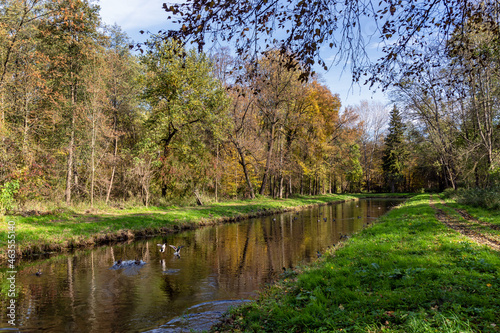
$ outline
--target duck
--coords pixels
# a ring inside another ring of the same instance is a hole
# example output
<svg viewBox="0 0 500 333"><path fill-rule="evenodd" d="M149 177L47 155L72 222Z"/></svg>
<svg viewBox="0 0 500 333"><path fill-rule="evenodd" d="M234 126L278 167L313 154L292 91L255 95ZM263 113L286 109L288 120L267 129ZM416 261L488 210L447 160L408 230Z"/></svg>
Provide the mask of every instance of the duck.
<svg viewBox="0 0 500 333"><path fill-rule="evenodd" d="M38 271L34 274L37 276L41 276L42 274L41 270L39 268Z"/></svg>
<svg viewBox="0 0 500 333"><path fill-rule="evenodd" d="M166 248L167 243L166 245L166 243L162 244L158 244L156 245L161 247L160 250L161 253L165 252Z"/></svg>
<svg viewBox="0 0 500 333"><path fill-rule="evenodd" d="M341 240L343 239L347 239L350 237L346 234L339 233L340 235L339 239Z"/></svg>
<svg viewBox="0 0 500 333"><path fill-rule="evenodd" d="M320 258L322 255L319 250L318 250L316 254L317 254L317 258Z"/></svg>
<svg viewBox="0 0 500 333"><path fill-rule="evenodd" d="M178 257L180 257L180 252L181 248L185 247L181 245L182 246L178 246L170 245L169 246L174 249L174 255Z"/></svg>

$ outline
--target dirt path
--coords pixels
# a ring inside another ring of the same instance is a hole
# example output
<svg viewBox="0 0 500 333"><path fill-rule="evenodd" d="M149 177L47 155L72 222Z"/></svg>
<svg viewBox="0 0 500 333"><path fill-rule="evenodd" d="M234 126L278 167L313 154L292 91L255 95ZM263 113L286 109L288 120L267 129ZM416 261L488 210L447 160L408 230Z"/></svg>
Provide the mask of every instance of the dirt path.
<svg viewBox="0 0 500 333"><path fill-rule="evenodd" d="M489 223L479 221L463 210L453 208L446 205L443 200L438 199L442 205L454 210L461 215L464 220L458 218L450 215L441 209L436 207L433 200L433 196L431 194L430 201L430 205L436 212L436 218L443 223L452 229L466 236L477 243L486 245L495 250L500 252L500 242L489 235L474 230L474 225L480 225L492 229L499 230L498 226L489 224Z"/></svg>

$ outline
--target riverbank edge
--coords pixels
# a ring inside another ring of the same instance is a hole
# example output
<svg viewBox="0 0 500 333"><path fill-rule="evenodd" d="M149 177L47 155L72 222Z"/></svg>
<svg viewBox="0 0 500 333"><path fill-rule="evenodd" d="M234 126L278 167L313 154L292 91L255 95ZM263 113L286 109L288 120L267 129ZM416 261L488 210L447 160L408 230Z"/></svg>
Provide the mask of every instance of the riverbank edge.
<svg viewBox="0 0 500 333"><path fill-rule="evenodd" d="M247 219L293 211L297 211L325 205L331 205L363 198L373 197L373 194L331 194L333 195L309 196L303 196L305 203L300 205L286 206L287 202L291 202L294 199L275 199L265 203L250 200L240 207L246 208L259 207L258 210L246 213L241 213L231 216L227 215L210 218L202 218L195 220L183 220L179 218L169 221L169 225L162 225L155 227L146 227L139 225L135 228L122 229L110 232L101 232L88 235L79 235L68 239L61 243L53 243L42 240L36 240L16 245L16 257L18 258L54 252L66 252L78 249L89 248L126 242L133 240L161 236L212 225L237 222ZM109 221L114 218L118 219L125 216L144 215L154 218L155 214L162 214L162 211L153 211L148 213L134 214L127 213L111 216L107 214L93 214L91 219L99 221L105 218ZM6 221L14 221L18 239L22 232L19 221L23 217L15 216L4 216L4 229L8 229ZM215 213L216 208L222 205L232 205L231 201L219 205L202 207L208 215ZM7 254L7 246L1 246L0 251L0 263L4 264L8 259ZM186 207L180 210L187 212L200 207ZM55 222L60 217L56 214L51 216ZM281 204L279 208L273 207L273 204ZM33 221L37 221L37 217L30 217ZM106 223L101 229L106 230ZM163 222L158 219L158 224ZM382 197L378 195L374 197Z"/></svg>
<svg viewBox="0 0 500 333"><path fill-rule="evenodd" d="M251 303L231 309L209 332L311 332L322 331L385 332L478 332L500 332L500 323L496 316L500 307L500 300L491 301L499 291L498 276L500 265L498 252L450 229L436 218L432 195L422 194L413 197L380 217L379 221L333 247L316 261L283 273L281 278L261 291L259 297ZM427 233L420 246L403 245L421 231ZM440 251L447 261L432 262ZM390 280L388 289L377 289L377 285L382 286ZM408 253L412 256L404 268L404 259ZM390 233L388 226L397 227L397 231ZM439 275L441 270L447 274L447 279ZM410 294L420 288L420 294Z"/></svg>

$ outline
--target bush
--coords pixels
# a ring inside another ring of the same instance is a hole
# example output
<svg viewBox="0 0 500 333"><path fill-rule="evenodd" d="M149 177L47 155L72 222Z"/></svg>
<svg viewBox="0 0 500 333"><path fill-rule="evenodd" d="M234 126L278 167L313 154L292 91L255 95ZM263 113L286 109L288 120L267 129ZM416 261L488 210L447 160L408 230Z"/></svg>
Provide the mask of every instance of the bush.
<svg viewBox="0 0 500 333"><path fill-rule="evenodd" d="M496 210L500 209L500 187L496 186L497 187L488 188L486 189L476 188L464 190L459 191L457 195L457 201L460 203L472 206L485 208L487 209Z"/></svg>
<svg viewBox="0 0 500 333"><path fill-rule="evenodd" d="M15 200L14 199L15 194L18 192L19 188L19 181L15 180L11 180L13 181L6 182L1 188L0 193L0 212L1 214L5 213L13 208Z"/></svg>
<svg viewBox="0 0 500 333"><path fill-rule="evenodd" d="M455 189L451 188L447 188L442 192L441 197L445 199L450 198L451 198L455 197L456 193L457 193Z"/></svg>

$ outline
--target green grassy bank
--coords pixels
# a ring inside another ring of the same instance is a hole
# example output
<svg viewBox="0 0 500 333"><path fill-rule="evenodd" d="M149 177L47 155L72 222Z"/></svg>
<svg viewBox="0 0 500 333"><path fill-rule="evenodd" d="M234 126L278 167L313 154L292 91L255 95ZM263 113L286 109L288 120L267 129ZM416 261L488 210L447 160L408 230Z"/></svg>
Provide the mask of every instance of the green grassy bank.
<svg viewBox="0 0 500 333"><path fill-rule="evenodd" d="M453 209L454 202L442 202L435 194L432 206L428 193L414 197L385 215L373 226L363 230L332 250L310 266L283 273L283 279L263 291L257 301L233 310L221 325L214 327L212 331L251 332L494 332L500 332L500 257L499 252L473 242L468 238L451 229L436 217L440 208ZM493 230L500 225L500 215L498 211L488 213L489 225ZM476 209L469 212L475 218L487 212Z"/></svg>
<svg viewBox="0 0 500 333"><path fill-rule="evenodd" d="M308 207L315 205L356 199L367 195L347 195L333 194L316 196L298 196L287 199L275 199L264 197L251 200L232 201L212 204L199 207L140 207L121 209L108 207L92 212L86 212L84 208L80 209L64 209L46 213L32 212L27 216L6 216L0 217L3 221L0 226L0 244L7 244L7 238L9 223L15 227L15 236L18 255L24 255L54 251L61 251L73 248L97 245L126 240L138 237L157 235L195 228L199 226L240 220L245 218L252 217ZM0 246L0 261L6 260L6 246Z"/></svg>

